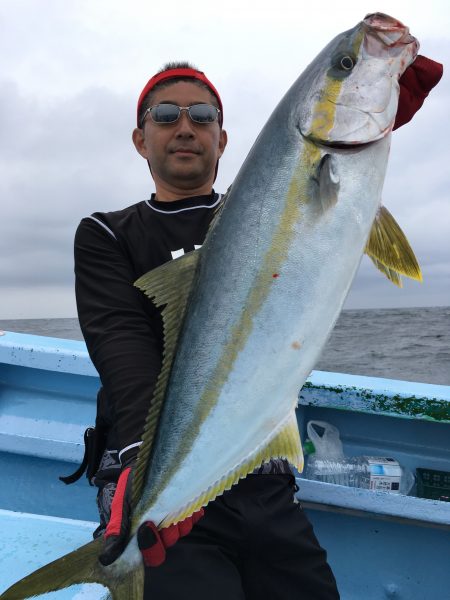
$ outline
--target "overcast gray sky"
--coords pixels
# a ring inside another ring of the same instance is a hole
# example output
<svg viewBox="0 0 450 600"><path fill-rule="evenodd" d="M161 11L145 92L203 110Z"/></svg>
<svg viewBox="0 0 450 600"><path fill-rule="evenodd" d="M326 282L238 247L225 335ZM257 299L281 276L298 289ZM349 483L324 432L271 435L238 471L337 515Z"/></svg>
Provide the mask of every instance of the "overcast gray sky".
<svg viewBox="0 0 450 600"><path fill-rule="evenodd" d="M2 206L0 226L0 318L75 317L72 247L74 233L80 218L95 211L119 209L148 197L154 189L145 163L136 153L129 137L134 126L136 100L147 79L169 60L188 59L205 71L221 93L229 142L215 188L223 192L232 181L258 133L284 92L332 37L358 23L368 12L383 11L404 21L421 43L421 53L448 65L450 54L450 14L446 1L313 2L260 0L256 2L199 0L162 2L102 0L0 0L0 189ZM424 283L407 282L402 291L393 286L364 258L346 305L350 308L450 305L450 202L449 133L450 79L447 73L412 122L394 134L383 200L407 235L423 269Z"/></svg>

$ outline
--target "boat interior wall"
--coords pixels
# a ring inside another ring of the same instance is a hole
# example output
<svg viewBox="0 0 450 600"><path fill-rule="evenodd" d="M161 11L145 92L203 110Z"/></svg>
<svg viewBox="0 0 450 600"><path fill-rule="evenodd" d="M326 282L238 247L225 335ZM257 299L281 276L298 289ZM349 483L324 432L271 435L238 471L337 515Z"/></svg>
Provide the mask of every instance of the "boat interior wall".
<svg viewBox="0 0 450 600"><path fill-rule="evenodd" d="M96 395L99 384L99 378L88 357L84 343L28 335L8 333L1 338L0 351L0 468L5 477L6 485L0 486L0 509L86 520L96 520L95 491L84 480L70 486L63 485L57 477L73 472L82 459L84 451L83 436L85 428L95 422Z"/></svg>
<svg viewBox="0 0 450 600"><path fill-rule="evenodd" d="M407 598L411 600L421 600L447 597L450 586L450 573L446 567L450 553L449 531L450 527L450 503L415 497L415 486L408 496L355 488L308 480L298 476L298 497L309 515L321 544L326 548L343 599ZM300 393L297 417L302 438L306 439L306 425L309 420L322 420L335 425L339 430L345 454L349 456L391 456L414 472L417 466L450 472L450 387L345 375L335 373L313 372Z"/></svg>
<svg viewBox="0 0 450 600"><path fill-rule="evenodd" d="M386 456L394 458L414 473L416 468L432 469L450 472L450 387L324 372L313 372L307 383L300 392L297 416L302 439L306 439L306 424L311 420L323 420L339 428L345 456ZM305 480L299 476L300 494L304 502L315 508L326 506L330 510L371 514L376 518L432 524L444 528L450 528L450 503L429 500L415 497L417 489L413 487L409 496L390 494Z"/></svg>
<svg viewBox="0 0 450 600"><path fill-rule="evenodd" d="M95 403L98 380L68 373L53 372L39 369L0 364L0 377L1 387L0 404L1 408L0 421L0 450L10 451L42 457L73 462L81 461L83 453L82 441L86 423L93 423L95 419Z"/></svg>
<svg viewBox="0 0 450 600"><path fill-rule="evenodd" d="M336 577L340 594L341 600L434 600L448 598L449 582L448 564L449 548L448 531L438 530L368 517L356 517L354 513L336 515L332 512L307 509L308 515L313 523L315 532L322 546L327 550L328 558Z"/></svg>
<svg viewBox="0 0 450 600"><path fill-rule="evenodd" d="M0 469L2 473L3 484L0 488L0 509L24 513L28 513L88 521L96 521L98 517L95 500L96 489L88 485L85 478L67 487L59 480L59 476L67 474L75 470L75 465L67 462L51 459L45 459L14 453L0 452Z"/></svg>

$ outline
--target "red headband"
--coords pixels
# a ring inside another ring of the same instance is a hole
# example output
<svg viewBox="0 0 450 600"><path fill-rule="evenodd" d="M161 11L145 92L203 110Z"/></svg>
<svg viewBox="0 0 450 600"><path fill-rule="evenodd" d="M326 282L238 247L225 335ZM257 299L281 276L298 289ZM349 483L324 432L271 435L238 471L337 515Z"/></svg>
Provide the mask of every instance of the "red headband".
<svg viewBox="0 0 450 600"><path fill-rule="evenodd" d="M219 123L223 123L223 106L219 95L216 89L204 74L205 73L189 68L178 68L176 69L170 69L162 72L154 76L149 80L139 96L137 107L137 117L138 121L137 126L140 127L139 118L139 112L143 101L147 94L158 84L163 81L170 79L184 77L192 78L201 81L207 86L217 99L221 113L219 117Z"/></svg>

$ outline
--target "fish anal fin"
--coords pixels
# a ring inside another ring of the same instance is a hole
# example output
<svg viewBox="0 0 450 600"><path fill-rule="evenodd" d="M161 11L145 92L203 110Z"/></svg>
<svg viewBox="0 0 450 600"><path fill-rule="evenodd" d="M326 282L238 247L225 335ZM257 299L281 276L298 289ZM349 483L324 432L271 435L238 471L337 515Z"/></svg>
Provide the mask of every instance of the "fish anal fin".
<svg viewBox="0 0 450 600"><path fill-rule="evenodd" d="M366 246L365 252L372 260L377 268L395 284L402 288L400 275L403 275L422 282L422 274L416 258L412 249L405 235L389 211L383 206L381 206L373 223Z"/></svg>
<svg viewBox="0 0 450 600"><path fill-rule="evenodd" d="M160 373L156 383L151 404L147 417L141 444L133 477L133 505L136 505L141 495L150 454L153 446L153 442L165 396L167 386L180 332L193 285L198 262L201 250L196 250L174 260L170 261L140 277L134 285L143 291L154 303L158 307L163 306L162 314L164 337L163 359Z"/></svg>
<svg viewBox="0 0 450 600"><path fill-rule="evenodd" d="M198 496L195 500L184 507L181 511L168 515L158 527L166 527L172 524L185 519L230 488L240 480L252 472L263 463L273 458L285 458L301 472L303 468L303 456L295 410L293 410L289 417L283 421L274 433L240 463Z"/></svg>

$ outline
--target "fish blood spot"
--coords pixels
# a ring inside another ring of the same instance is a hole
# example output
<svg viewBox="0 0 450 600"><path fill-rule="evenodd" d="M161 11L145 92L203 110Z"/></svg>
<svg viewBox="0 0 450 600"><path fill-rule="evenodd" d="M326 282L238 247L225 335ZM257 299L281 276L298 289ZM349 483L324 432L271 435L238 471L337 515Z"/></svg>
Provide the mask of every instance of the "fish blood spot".
<svg viewBox="0 0 450 600"><path fill-rule="evenodd" d="M271 276L274 278L278 278L279 276L279 274L277 273L275 273Z"/></svg>
<svg viewBox="0 0 450 600"><path fill-rule="evenodd" d="M294 341L291 345L292 348L296 350L299 350L301 347L301 343L297 341Z"/></svg>

